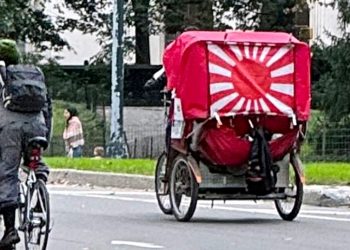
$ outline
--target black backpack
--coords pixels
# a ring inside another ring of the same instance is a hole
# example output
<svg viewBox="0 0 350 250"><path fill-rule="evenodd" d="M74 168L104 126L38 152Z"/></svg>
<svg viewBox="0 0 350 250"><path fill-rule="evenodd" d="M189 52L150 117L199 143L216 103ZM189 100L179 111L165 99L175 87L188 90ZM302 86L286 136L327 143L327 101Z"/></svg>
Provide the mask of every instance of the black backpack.
<svg viewBox="0 0 350 250"><path fill-rule="evenodd" d="M45 78L42 72L38 67L31 65L11 65L7 67L5 72L3 72L2 75L5 73L5 78L3 75L2 90L2 96L4 107L12 111L21 112L40 112L44 107L47 100L47 90L45 82Z"/></svg>

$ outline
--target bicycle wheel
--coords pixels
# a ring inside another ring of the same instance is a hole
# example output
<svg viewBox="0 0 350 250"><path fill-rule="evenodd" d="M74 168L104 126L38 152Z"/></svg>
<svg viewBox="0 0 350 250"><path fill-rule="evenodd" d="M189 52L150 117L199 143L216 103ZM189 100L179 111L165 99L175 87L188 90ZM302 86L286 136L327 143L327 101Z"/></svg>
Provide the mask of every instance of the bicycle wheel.
<svg viewBox="0 0 350 250"><path fill-rule="evenodd" d="M197 203L199 186L195 179L187 160L184 156L178 156L174 161L172 168L170 180L170 197L171 205L173 209L173 213L178 221L189 221L192 217L195 211Z"/></svg>
<svg viewBox="0 0 350 250"><path fill-rule="evenodd" d="M158 159L155 171L155 191L157 200L159 207L163 213L168 215L172 214L172 210L170 202L169 193L169 182L165 180L166 166L167 156L165 152L163 152Z"/></svg>
<svg viewBox="0 0 350 250"><path fill-rule="evenodd" d="M275 200L275 205L278 212L280 216L283 220L292 221L298 214L300 210L302 204L303 196L303 184L297 172L296 167L300 161L297 156L293 155L291 158L289 165L289 186L285 189L286 199L280 200Z"/></svg>
<svg viewBox="0 0 350 250"><path fill-rule="evenodd" d="M47 246L50 229L50 212L49 195L46 186L44 182L39 179L29 191L27 195L26 206L26 219L24 232L25 244L25 250L45 250Z"/></svg>

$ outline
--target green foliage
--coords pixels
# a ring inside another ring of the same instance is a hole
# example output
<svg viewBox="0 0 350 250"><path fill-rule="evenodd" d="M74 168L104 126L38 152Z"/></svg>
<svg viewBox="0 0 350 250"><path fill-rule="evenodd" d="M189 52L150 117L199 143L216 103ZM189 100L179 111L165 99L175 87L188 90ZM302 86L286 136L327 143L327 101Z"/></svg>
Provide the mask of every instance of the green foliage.
<svg viewBox="0 0 350 250"><path fill-rule="evenodd" d="M332 122L340 122L345 119L348 120L347 116L350 112L350 101L348 94L350 90L350 86L348 82L350 78L350 34L341 38L333 37L333 42L332 46L324 47L322 51L316 51L316 57L315 62L323 60L322 65L317 69L321 72L319 80L312 85L315 90L317 101L316 105L325 111L328 120Z"/></svg>
<svg viewBox="0 0 350 250"><path fill-rule="evenodd" d="M343 30L343 37L337 37L330 34L329 35L332 40L332 44L328 47L321 43L317 44L312 47L313 55L312 77L313 103L313 107L324 111L325 115L325 122L328 124L332 123L334 127L342 128L350 126L350 99L347 97L350 90L350 86L348 82L350 78L350 34L348 30L346 30L346 26L350 24L350 2L346 0L336 0L339 12L338 19L340 26Z"/></svg>
<svg viewBox="0 0 350 250"><path fill-rule="evenodd" d="M39 50L43 51L51 48L57 50L65 46L68 46L67 42L61 37L59 33L63 28L54 24L49 16L45 14L43 6L34 6L33 1L27 0L2 0L0 3L0 37L12 39L18 41L29 41Z"/></svg>
<svg viewBox="0 0 350 250"><path fill-rule="evenodd" d="M111 81L110 66L103 63L97 62L84 68L64 68L52 60L49 64L41 66L45 75L48 88L53 99L65 100L72 102L85 102L87 108L95 111L96 105L108 105L109 103Z"/></svg>
<svg viewBox="0 0 350 250"><path fill-rule="evenodd" d="M45 157L44 161L51 167L57 169L68 169L83 170L105 172L119 173L144 175L153 176L154 172L155 161L146 159L111 159L103 158L105 159L83 158L73 158L75 159L60 157Z"/></svg>

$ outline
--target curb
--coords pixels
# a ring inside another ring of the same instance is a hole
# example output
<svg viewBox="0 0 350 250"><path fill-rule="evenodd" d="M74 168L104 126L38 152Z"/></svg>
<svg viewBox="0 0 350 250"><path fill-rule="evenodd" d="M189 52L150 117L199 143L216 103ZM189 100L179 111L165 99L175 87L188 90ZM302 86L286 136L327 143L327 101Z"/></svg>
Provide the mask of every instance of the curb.
<svg viewBox="0 0 350 250"><path fill-rule="evenodd" d="M51 169L51 171L48 182L54 184L73 184L84 185L89 184L94 186L136 189L151 191L154 191L154 176L149 176L126 174L105 173L89 171L84 171L65 169L55 170L57 169ZM304 191L303 204L329 207L350 206L350 186L330 186L308 185L304 187Z"/></svg>
<svg viewBox="0 0 350 250"><path fill-rule="evenodd" d="M53 184L57 183L62 184L75 184L84 185L88 184L96 186L105 187L127 188L134 189L153 190L154 184L154 178L149 176L137 175L125 174L105 173L89 171L81 171L68 169L56 170L51 169L48 182Z"/></svg>

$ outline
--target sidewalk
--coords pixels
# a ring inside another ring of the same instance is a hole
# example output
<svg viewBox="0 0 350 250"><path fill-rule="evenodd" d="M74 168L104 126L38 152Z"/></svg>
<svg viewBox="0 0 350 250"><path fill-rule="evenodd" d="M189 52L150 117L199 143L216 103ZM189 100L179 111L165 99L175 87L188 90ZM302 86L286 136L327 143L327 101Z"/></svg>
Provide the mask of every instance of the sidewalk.
<svg viewBox="0 0 350 250"><path fill-rule="evenodd" d="M124 188L135 189L140 189L150 191L154 191L154 177L138 175L122 174L104 173L87 171L67 170L56 170L52 169L50 174L49 183L70 184L79 184L83 185L88 184L95 186ZM304 187L304 197L303 204L331 207L344 206L350 207L350 186L331 186L309 185Z"/></svg>

